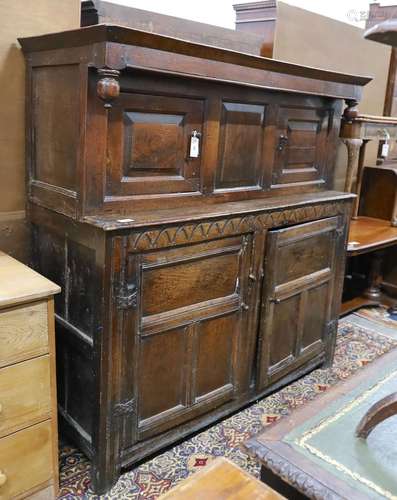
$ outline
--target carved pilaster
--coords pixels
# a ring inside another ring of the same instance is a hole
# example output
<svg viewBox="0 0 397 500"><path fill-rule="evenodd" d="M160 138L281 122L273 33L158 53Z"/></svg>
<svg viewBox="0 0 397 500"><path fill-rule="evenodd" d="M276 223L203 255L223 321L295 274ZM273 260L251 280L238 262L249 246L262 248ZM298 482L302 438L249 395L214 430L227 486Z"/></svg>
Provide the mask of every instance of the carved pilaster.
<svg viewBox="0 0 397 500"><path fill-rule="evenodd" d="M112 101L118 97L120 93L120 87L118 79L120 75L120 71L104 68L97 70L98 74L101 78L97 81L97 93L98 97L104 101L104 107L109 109L112 105Z"/></svg>

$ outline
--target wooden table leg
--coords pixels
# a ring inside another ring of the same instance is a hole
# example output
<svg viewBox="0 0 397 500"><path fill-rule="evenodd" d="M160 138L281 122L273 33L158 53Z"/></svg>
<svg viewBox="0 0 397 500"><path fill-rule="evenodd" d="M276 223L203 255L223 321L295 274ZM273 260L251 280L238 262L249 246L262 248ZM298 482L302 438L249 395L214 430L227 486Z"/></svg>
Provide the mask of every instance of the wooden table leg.
<svg viewBox="0 0 397 500"><path fill-rule="evenodd" d="M372 406L366 413L356 428L356 436L365 439L377 425L388 418L397 414L397 392L383 398Z"/></svg>
<svg viewBox="0 0 397 500"><path fill-rule="evenodd" d="M381 297L381 290L380 286L382 282L382 266L384 251L376 251L371 254L370 266L369 275L369 284L368 288L364 291L363 296L380 305Z"/></svg>
<svg viewBox="0 0 397 500"><path fill-rule="evenodd" d="M362 182L363 181L364 165L366 146L369 140L364 139L360 148L359 153L357 169L357 176L355 190L357 197L354 201L353 205L352 216L353 219L357 219L358 215L360 202Z"/></svg>
<svg viewBox="0 0 397 500"><path fill-rule="evenodd" d="M350 138L348 139L342 139L347 148L348 156L346 178L345 184L344 191L349 192L354 192L353 188L354 180L356 176L359 169L359 158L360 149L363 144L363 140ZM356 199L353 211L353 218L355 218L357 214L357 201ZM363 161L363 155L360 155L361 156L360 160Z"/></svg>

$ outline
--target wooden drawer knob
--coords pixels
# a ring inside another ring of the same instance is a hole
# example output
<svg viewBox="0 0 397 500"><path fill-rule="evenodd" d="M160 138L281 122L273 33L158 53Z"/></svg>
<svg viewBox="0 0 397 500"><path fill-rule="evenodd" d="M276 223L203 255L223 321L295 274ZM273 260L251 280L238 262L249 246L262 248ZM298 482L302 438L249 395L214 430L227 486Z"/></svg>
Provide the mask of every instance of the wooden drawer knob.
<svg viewBox="0 0 397 500"><path fill-rule="evenodd" d="M0 487L4 485L6 483L7 479L7 478L6 474L2 471L0 469Z"/></svg>

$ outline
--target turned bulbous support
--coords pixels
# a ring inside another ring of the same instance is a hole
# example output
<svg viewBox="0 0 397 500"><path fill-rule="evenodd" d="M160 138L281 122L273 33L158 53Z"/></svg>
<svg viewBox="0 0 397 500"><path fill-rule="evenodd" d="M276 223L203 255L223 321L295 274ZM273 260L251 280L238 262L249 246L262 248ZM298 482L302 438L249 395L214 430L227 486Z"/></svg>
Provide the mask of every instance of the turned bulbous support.
<svg viewBox="0 0 397 500"><path fill-rule="evenodd" d="M101 78L97 81L97 93L98 97L104 101L104 107L109 109L112 105L112 101L118 97L120 93L120 87L118 79L120 75L120 71L116 70L108 69L104 68L97 70L98 74Z"/></svg>

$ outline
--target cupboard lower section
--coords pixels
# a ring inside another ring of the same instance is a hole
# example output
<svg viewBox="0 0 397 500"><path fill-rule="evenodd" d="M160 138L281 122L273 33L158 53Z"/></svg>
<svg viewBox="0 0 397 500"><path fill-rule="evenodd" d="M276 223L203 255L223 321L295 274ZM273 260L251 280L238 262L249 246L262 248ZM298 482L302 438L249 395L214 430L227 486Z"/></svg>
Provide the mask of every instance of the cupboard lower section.
<svg viewBox="0 0 397 500"><path fill-rule="evenodd" d="M105 227L102 221L77 223L39 207L32 208L36 268L63 287L57 305L58 404L63 428L92 459L94 489L101 494L116 481L121 469L190 434L302 375L320 364L332 362L344 269L344 254L350 209L350 196L340 196L323 202L302 203L282 208L248 210L219 217L203 217L198 221L181 220L144 227Z"/></svg>

